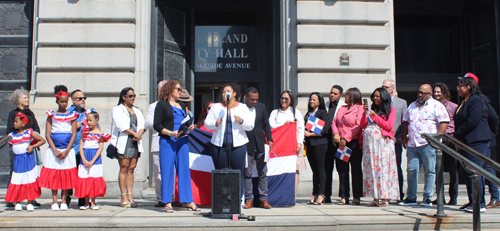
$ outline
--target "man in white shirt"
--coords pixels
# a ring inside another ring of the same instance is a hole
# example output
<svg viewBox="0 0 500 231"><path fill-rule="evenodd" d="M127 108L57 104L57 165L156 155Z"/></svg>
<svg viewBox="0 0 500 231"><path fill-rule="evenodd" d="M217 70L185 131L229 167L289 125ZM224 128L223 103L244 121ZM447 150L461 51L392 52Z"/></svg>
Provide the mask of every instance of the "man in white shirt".
<svg viewBox="0 0 500 231"><path fill-rule="evenodd" d="M145 123L147 128L152 130L153 132L151 147L150 151L152 152L153 156L153 176L155 184L155 192L158 202L153 206L158 207L163 207L161 189L161 179L159 161L159 137L158 132L154 131L153 127L154 121L154 112L158 101L157 101L149 105ZM168 81L163 80L158 83L158 93L159 93L164 84Z"/></svg>

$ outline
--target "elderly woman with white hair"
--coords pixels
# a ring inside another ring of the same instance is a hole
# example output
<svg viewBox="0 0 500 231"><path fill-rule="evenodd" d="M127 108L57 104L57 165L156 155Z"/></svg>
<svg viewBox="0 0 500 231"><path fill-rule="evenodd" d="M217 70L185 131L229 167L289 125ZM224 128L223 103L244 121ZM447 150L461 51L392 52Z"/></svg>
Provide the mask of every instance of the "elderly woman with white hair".
<svg viewBox="0 0 500 231"><path fill-rule="evenodd" d="M11 104L16 107L16 108L9 113L6 131L7 135L15 131L14 124L15 118L17 113L21 112L29 117L29 122L25 128L32 128L34 132L40 133L40 129L34 114L29 108L29 92L21 87L20 89L16 89L8 98ZM13 164L14 154L11 149L10 153L10 169L9 180L12 176ZM40 206L40 204L33 199L32 204L35 206ZM6 207L14 207L13 203L8 203ZM10 184L10 179L7 183Z"/></svg>

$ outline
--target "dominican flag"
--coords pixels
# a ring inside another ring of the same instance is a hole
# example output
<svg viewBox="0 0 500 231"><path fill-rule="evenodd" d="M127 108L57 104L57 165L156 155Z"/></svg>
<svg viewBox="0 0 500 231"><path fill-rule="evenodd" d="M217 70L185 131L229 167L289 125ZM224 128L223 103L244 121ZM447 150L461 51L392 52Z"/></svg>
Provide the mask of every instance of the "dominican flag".
<svg viewBox="0 0 500 231"><path fill-rule="evenodd" d="M345 162L348 162L352 153L352 150L350 148L346 147L343 148L345 149L341 149L340 147L338 148L337 149L337 153L336 151L335 157L336 157L341 160Z"/></svg>
<svg viewBox="0 0 500 231"><path fill-rule="evenodd" d="M296 124L288 124L271 130L273 136L274 146L267 164L268 170L267 174L268 178L268 202L273 206L291 206L295 205L295 187L296 155L295 151L297 147L296 134ZM189 152L191 180L192 186L193 199L196 204L210 206L211 204L211 171L215 169L211 154L211 141L212 133L196 128L189 134ZM257 172L255 168L253 174L254 178L254 184L253 188L257 191L254 195L256 200L258 200ZM178 191L176 186L176 200L178 200Z"/></svg>
<svg viewBox="0 0 500 231"><path fill-rule="evenodd" d="M325 124L326 123L322 120L316 117L311 115L308 120L305 128L319 135L320 135L323 128Z"/></svg>

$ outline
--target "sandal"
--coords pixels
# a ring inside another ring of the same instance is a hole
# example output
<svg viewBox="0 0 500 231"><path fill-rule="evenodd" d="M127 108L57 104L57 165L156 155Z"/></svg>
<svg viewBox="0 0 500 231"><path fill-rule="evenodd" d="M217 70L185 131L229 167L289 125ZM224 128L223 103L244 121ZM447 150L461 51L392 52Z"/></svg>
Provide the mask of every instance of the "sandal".
<svg viewBox="0 0 500 231"><path fill-rule="evenodd" d="M310 199L312 200L306 203L309 205L314 205L315 202L317 198L317 195L313 195L313 198Z"/></svg>
<svg viewBox="0 0 500 231"><path fill-rule="evenodd" d="M134 201L136 200L131 199L133 200L129 200L130 206L130 207L134 207L134 208L138 206L138 203ZM127 193L128 195L132 195L132 193Z"/></svg>
<svg viewBox="0 0 500 231"><path fill-rule="evenodd" d="M380 207L387 207L389 204L390 203L386 200L379 200L379 202L377 206Z"/></svg>
<svg viewBox="0 0 500 231"><path fill-rule="evenodd" d="M352 200L351 205L360 205L360 200L358 199L353 199L353 202Z"/></svg>
<svg viewBox="0 0 500 231"><path fill-rule="evenodd" d="M185 203L185 205L188 211L190 210L195 211L201 211L201 209L200 209L192 202L190 203ZM194 207L191 206L194 205Z"/></svg>
<svg viewBox="0 0 500 231"><path fill-rule="evenodd" d="M339 201L338 205L345 205L346 204L346 200L347 199L343 198Z"/></svg>
<svg viewBox="0 0 500 231"><path fill-rule="evenodd" d="M121 207L130 208L131 206L129 202L130 201L123 201L125 202L121 202Z"/></svg>
<svg viewBox="0 0 500 231"><path fill-rule="evenodd" d="M322 205L320 204L325 203L325 199L324 195L318 195L316 201L312 204L317 205ZM321 200L318 199L322 198L321 199Z"/></svg>
<svg viewBox="0 0 500 231"><path fill-rule="evenodd" d="M368 206L378 206L378 202L374 199L372 202L367 205Z"/></svg>
<svg viewBox="0 0 500 231"><path fill-rule="evenodd" d="M171 203L166 203L168 204L165 204L164 208L165 212L169 213L173 213L174 211L171 205Z"/></svg>

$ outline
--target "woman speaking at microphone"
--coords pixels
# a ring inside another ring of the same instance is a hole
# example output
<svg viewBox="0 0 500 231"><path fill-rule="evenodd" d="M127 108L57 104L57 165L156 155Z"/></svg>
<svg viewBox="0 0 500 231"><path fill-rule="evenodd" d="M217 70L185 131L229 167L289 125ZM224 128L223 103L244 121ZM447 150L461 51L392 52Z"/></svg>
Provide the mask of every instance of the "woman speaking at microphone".
<svg viewBox="0 0 500 231"><path fill-rule="evenodd" d="M236 169L241 171L241 194L243 190L243 173L245 165L246 151L246 143L248 143L248 139L245 131L253 130L255 118L255 114L251 113L246 105L238 102L241 96L241 92L239 86L235 83L227 83L222 88L221 95L223 99L223 103L214 103L211 108L205 120L205 127L209 130L213 130L213 135L211 141L212 145L212 155L215 169L222 169L228 167L232 169ZM229 146L230 158L230 166L226 165L226 147Z"/></svg>

